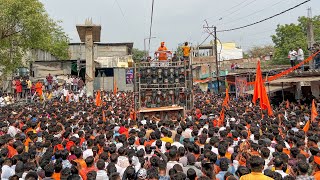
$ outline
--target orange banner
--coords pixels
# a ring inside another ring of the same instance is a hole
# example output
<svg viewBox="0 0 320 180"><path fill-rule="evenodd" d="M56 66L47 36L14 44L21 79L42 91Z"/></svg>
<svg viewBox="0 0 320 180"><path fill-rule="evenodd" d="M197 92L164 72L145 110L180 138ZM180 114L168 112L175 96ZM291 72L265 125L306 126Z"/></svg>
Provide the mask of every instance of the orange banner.
<svg viewBox="0 0 320 180"><path fill-rule="evenodd" d="M270 76L266 79L268 80L262 80L265 82L270 82L280 78L281 77L286 75L292 72L297 69L304 64L308 63L309 61L313 60L314 57L319 53L320 53L320 51L319 51L315 53L310 56L306 59L295 66L281 72L273 76ZM247 82L247 86L249 85L253 85L255 84L254 80L253 82ZM226 81L230 84L235 84L235 82Z"/></svg>

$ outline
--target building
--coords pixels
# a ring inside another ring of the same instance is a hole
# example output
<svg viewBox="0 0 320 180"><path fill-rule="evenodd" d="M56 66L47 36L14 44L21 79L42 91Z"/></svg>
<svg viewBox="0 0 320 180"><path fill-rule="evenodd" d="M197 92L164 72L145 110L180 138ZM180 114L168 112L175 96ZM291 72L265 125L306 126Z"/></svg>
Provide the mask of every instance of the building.
<svg viewBox="0 0 320 180"><path fill-rule="evenodd" d="M114 81L116 81L117 85L119 91L128 91L133 90L133 84L131 80L127 80L128 72L132 72L130 69L133 63L132 57L132 53L133 43L94 43L93 48L94 59L95 65L95 72L94 89L113 90ZM85 64L86 58L85 51L85 47L84 43L69 43L69 59L65 60L58 60L54 57L47 53L40 50L33 52L35 61L31 63L30 67L31 71L31 76L35 79L44 79L49 73L52 75L57 75L59 80L64 81L67 77L67 75L78 75L84 79L85 79ZM132 79L134 77L129 77Z"/></svg>

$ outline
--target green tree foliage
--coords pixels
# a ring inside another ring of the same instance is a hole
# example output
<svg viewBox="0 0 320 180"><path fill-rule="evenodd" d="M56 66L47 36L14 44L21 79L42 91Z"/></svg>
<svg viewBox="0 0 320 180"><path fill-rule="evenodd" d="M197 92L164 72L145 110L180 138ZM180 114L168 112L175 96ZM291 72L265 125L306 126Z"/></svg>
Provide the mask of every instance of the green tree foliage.
<svg viewBox="0 0 320 180"><path fill-rule="evenodd" d="M183 52L182 47L184 44L180 43L182 44L179 44L179 45L174 53L176 53L176 54L178 57L182 57L183 56Z"/></svg>
<svg viewBox="0 0 320 180"><path fill-rule="evenodd" d="M138 48L133 48L132 51L132 57L135 62L140 62L144 57L147 53L145 51L137 49Z"/></svg>
<svg viewBox="0 0 320 180"><path fill-rule="evenodd" d="M250 49L248 53L249 55L250 56L254 58L258 58L263 57L267 55L271 55L269 54L274 52L274 47L271 45L267 45L265 46L256 46Z"/></svg>
<svg viewBox="0 0 320 180"><path fill-rule="evenodd" d="M292 23L293 24L278 25L276 30L276 34L271 36L274 44L275 44L274 58L273 59L274 63L279 64L289 63L288 56L288 52L293 49L298 49L296 48L301 47L304 51L306 55L307 53L307 27L308 21L309 21L307 17L299 17L297 25ZM315 16L312 20L314 27L314 31L315 39L316 41L320 41L320 16Z"/></svg>
<svg viewBox="0 0 320 180"><path fill-rule="evenodd" d="M58 24L60 22L56 22L49 17L42 3L37 0L0 0L0 66L4 67L5 72L9 72L22 65L21 63L23 57L28 50L35 49L41 49L50 53L60 59L68 59L68 45L69 39Z"/></svg>

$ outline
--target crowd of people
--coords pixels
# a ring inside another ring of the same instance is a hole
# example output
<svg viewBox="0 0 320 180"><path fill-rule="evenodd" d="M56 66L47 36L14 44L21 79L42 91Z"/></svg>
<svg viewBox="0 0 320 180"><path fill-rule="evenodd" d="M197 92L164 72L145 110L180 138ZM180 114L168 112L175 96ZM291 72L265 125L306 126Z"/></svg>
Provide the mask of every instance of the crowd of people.
<svg viewBox="0 0 320 180"><path fill-rule="evenodd" d="M44 79L32 82L28 76L22 77L24 76L15 77L11 82L11 92L4 93L0 93L0 107L5 107L3 106L14 104L19 101L23 101L25 100L29 101L50 100L54 98L58 98L65 99L66 95L72 101L77 101L82 98L82 97L85 92L85 83L81 78L76 76L68 75L66 79L59 82L57 75L53 76L49 73Z"/></svg>
<svg viewBox="0 0 320 180"><path fill-rule="evenodd" d="M58 97L53 99L44 105L36 103L19 106L6 106L0 108L0 152L1 180L69 179L98 180L140 180L144 179L155 180L196 180L234 180L295 179L299 180L314 179L320 179L319 128L318 124L319 119L312 123L307 131L302 130L305 124L310 118L310 106L301 102L287 104L283 103L273 108L275 117L268 117L266 113L246 99L236 99L232 97L225 111L225 119L222 125L216 124L224 97L208 93L198 92L194 95L195 99L194 108L186 113L186 117L171 117L167 120L159 119L153 116L140 119L134 110L133 92L101 92L102 106L96 106L95 99L84 97L77 101L70 101L62 100Z"/></svg>

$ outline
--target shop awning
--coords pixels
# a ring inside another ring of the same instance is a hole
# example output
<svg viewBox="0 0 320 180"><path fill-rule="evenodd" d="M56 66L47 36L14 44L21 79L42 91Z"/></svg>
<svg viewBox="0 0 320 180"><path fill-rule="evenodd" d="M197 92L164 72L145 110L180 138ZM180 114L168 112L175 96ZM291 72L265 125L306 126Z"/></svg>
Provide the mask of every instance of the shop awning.
<svg viewBox="0 0 320 180"><path fill-rule="evenodd" d="M282 86L268 86L270 87L266 86L266 90L268 94L270 89L270 93L275 93L273 92L281 91L282 90ZM254 90L250 90L245 92L248 94L253 94L254 92ZM283 86L283 89L287 89L291 88L291 86Z"/></svg>

